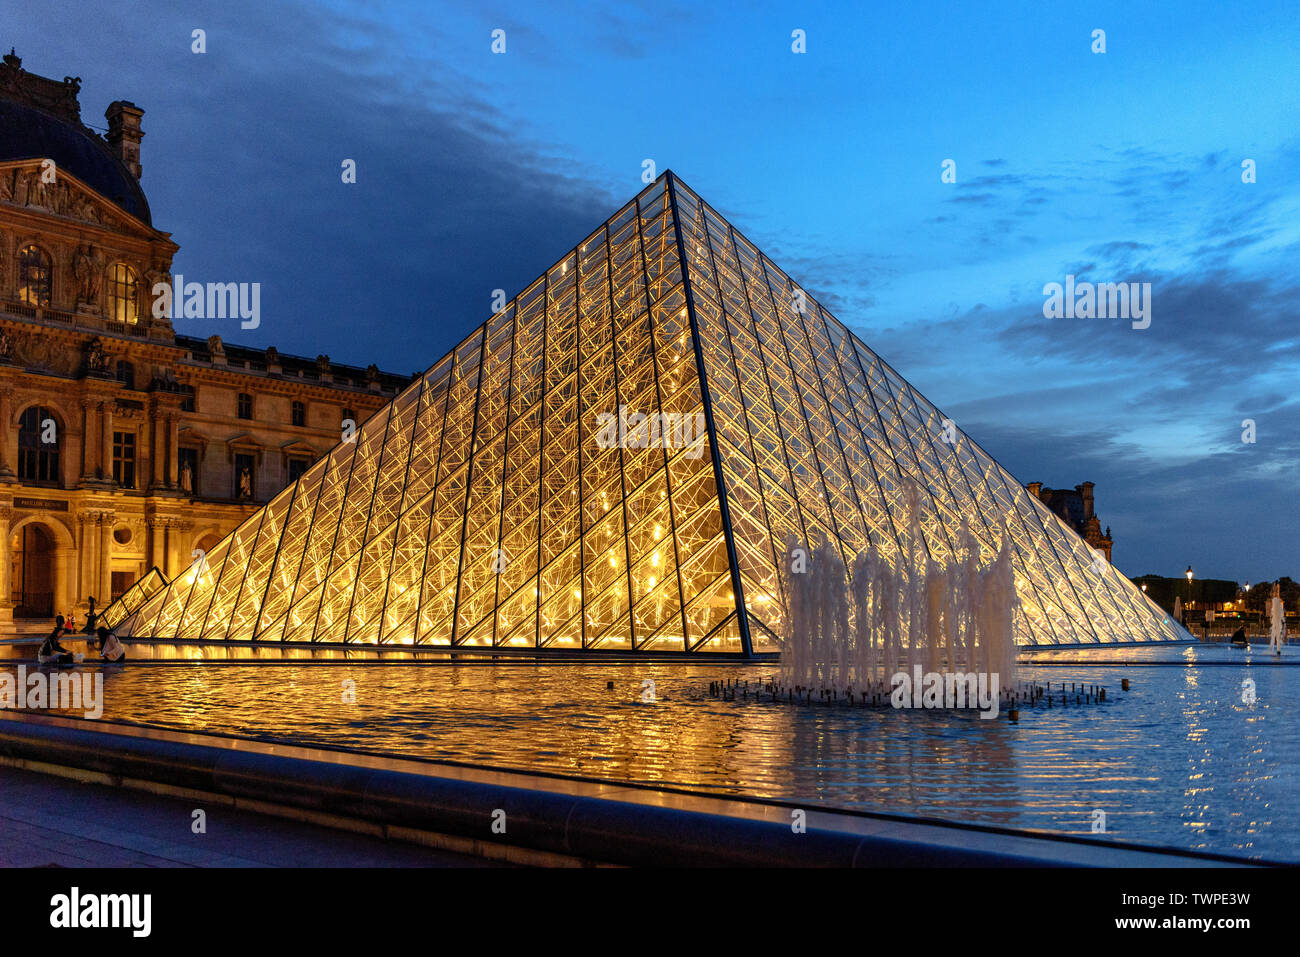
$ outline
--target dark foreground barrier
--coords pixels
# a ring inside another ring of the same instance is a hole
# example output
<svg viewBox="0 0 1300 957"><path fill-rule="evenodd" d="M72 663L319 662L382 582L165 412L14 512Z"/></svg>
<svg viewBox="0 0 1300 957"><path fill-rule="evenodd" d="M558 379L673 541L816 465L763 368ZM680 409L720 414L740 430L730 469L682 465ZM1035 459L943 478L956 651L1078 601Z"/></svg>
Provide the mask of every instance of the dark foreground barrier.
<svg viewBox="0 0 1300 957"><path fill-rule="evenodd" d="M1087 840L800 807L792 803L747 801L571 779L268 744L264 742L11 713L0 720L0 760L2 764L102 780L119 786L146 787L150 783L289 817L365 824L386 836L410 839L415 835L449 835L461 849L518 848L537 854L530 862L558 861L639 866L844 867L1136 866L1147 867L1241 865L1248 862L1221 856L1145 849Z"/></svg>

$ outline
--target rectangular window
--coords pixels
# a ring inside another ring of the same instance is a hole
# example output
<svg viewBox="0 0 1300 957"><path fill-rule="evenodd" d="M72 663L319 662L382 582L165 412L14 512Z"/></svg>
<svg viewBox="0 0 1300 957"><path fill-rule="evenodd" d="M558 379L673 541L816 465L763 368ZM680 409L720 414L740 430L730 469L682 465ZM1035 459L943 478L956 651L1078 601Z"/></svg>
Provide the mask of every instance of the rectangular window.
<svg viewBox="0 0 1300 957"><path fill-rule="evenodd" d="M310 460L299 458L290 458L288 465L288 478L290 483L296 481L310 466Z"/></svg>
<svg viewBox="0 0 1300 957"><path fill-rule="evenodd" d="M256 466L255 457L250 454L236 454L234 458L234 498L255 499L255 478Z"/></svg>
<svg viewBox="0 0 1300 957"><path fill-rule="evenodd" d="M292 425L296 427L304 427L306 424L306 418L305 403L298 401L293 401L291 409L292 421Z"/></svg>
<svg viewBox="0 0 1300 957"><path fill-rule="evenodd" d="M195 391L193 386L184 385L180 387L183 395L181 402L181 411L193 413L195 410Z"/></svg>
<svg viewBox="0 0 1300 957"><path fill-rule="evenodd" d="M238 393L237 414L240 419L252 419L253 415L252 411L253 401L252 395L245 393Z"/></svg>
<svg viewBox="0 0 1300 957"><path fill-rule="evenodd" d="M121 488L136 489L136 434L132 432L114 432L113 459L113 479Z"/></svg>

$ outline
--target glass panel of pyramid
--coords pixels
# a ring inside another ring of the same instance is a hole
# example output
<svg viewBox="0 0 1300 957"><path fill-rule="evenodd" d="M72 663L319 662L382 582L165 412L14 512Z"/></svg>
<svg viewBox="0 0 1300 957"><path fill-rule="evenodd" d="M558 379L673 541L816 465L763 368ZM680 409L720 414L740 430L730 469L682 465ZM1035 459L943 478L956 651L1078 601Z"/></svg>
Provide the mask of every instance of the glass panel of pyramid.
<svg viewBox="0 0 1300 957"><path fill-rule="evenodd" d="M989 562L1009 535L1020 604L1016 640L1025 646L1186 639L1188 635L806 292L671 173L665 173L217 546L132 611L121 630L147 638L514 649L522 652L751 654L778 650L787 542L833 544L848 567L871 544L893 565L903 556L909 497L921 493L918 520L930 559L951 561L966 524Z"/></svg>

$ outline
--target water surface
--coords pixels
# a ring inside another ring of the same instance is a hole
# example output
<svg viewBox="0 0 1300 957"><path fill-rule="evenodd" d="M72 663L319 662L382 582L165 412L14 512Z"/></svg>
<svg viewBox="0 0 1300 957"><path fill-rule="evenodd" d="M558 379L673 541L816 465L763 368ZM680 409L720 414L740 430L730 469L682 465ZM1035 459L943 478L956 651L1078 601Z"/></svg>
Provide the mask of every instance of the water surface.
<svg viewBox="0 0 1300 957"><path fill-rule="evenodd" d="M717 700L706 691L711 680L759 681L775 672L772 666L557 664L140 664L105 670L105 719L427 758L782 799L1075 834L1091 834L1095 809L1106 812L1106 836L1120 840L1300 862L1300 660L1290 647L1280 667L1261 647L1194 646L1053 653L1023 666L1023 679L1105 685L1111 700L1102 706L1023 710L1018 723L963 713L855 709ZM1255 703L1243 701L1243 679L1254 681ZM354 682L356 704L345 703L345 682ZM655 701L643 701L647 679L654 682Z"/></svg>

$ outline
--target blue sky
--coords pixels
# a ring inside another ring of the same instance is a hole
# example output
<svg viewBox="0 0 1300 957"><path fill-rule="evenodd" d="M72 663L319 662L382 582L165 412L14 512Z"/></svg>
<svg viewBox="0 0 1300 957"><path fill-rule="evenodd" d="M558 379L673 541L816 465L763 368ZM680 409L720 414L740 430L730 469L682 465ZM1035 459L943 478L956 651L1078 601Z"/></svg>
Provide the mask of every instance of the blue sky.
<svg viewBox="0 0 1300 957"><path fill-rule="evenodd" d="M177 320L178 331L412 373L426 367L488 314L491 289L519 290L637 191L644 158L679 174L1022 480L1067 487L1091 479L1120 570L1256 580L1300 573L1296 495L1300 445L1300 299L1300 17L1289 3L757 4L348 4L99 4L54 2L6 10L1 38L38 74L82 76L83 119L99 127L108 101L129 98L145 109L142 164L155 222L182 246L174 268L195 278L262 282L262 329L245 333L233 322ZM1137 331L1120 319L1044 319L1042 287L1071 273L1085 280L1151 282L1152 326ZM340 184L341 159L358 161L357 185ZM492 29L506 30L507 54L490 53ZM190 53L192 29L207 31L207 53ZM806 30L807 54L791 53L793 29ZM1256 160L1257 183L1241 182L1241 160ZM955 160L957 183L940 182L943 160ZM1241 442L1244 418L1256 420L1257 442ZM1106 53L1092 53L1092 30L1106 30Z"/></svg>

